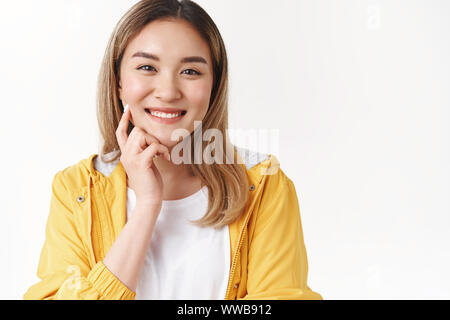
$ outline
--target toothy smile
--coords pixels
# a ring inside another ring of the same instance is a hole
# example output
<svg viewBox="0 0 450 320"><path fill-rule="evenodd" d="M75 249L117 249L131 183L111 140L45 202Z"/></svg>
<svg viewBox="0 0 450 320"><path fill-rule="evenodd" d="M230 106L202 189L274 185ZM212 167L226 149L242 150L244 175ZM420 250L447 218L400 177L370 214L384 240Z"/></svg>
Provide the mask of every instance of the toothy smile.
<svg viewBox="0 0 450 320"><path fill-rule="evenodd" d="M153 116L160 118L166 119L170 119L177 118L186 114L186 111L173 112L169 112L155 111L148 109L145 110L145 111Z"/></svg>

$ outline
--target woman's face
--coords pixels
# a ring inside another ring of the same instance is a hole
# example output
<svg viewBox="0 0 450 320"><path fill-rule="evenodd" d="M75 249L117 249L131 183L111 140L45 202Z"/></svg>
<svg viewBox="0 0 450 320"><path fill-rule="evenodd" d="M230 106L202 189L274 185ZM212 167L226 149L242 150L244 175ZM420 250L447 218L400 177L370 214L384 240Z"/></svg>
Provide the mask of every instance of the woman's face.
<svg viewBox="0 0 450 320"><path fill-rule="evenodd" d="M177 129L185 129L191 134L194 130L194 121L202 121L207 113L211 96L213 81L212 61L208 44L192 26L184 20L157 20L148 24L127 46L120 67L120 84L119 91L123 106L129 105L134 125L157 138L161 143L171 149L178 142L171 140L172 132ZM166 116L171 116L180 111L187 111L181 118L169 120L160 118ZM155 108L170 108L166 114L148 113Z"/></svg>

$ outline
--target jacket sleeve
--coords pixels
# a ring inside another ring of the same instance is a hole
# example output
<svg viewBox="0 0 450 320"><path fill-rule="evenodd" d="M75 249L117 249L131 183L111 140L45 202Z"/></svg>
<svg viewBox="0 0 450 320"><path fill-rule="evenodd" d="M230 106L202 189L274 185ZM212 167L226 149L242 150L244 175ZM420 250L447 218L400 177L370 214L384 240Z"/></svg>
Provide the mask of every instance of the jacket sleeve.
<svg viewBox="0 0 450 320"><path fill-rule="evenodd" d="M77 229L71 205L72 200L68 191L64 184L62 172L58 172L53 180L49 215L47 221L45 242L41 252L37 273L40 281L29 288L23 297L26 300L99 300L103 299L112 300L133 300L136 294L130 290L108 270L101 261L92 266L89 262L88 255Z"/></svg>
<svg viewBox="0 0 450 320"><path fill-rule="evenodd" d="M277 173L267 177L255 222L255 228L249 239L247 294L242 300L255 300L259 299L272 300L322 300L322 296L309 288L307 284L308 266L306 249L304 243L298 198L293 182L282 172L279 168Z"/></svg>

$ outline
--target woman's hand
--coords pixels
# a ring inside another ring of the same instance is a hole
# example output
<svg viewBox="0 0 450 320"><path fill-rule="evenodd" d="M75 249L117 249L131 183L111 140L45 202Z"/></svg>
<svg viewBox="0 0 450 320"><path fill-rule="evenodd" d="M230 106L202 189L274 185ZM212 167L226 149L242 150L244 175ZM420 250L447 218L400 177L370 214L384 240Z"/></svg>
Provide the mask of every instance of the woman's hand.
<svg viewBox="0 0 450 320"><path fill-rule="evenodd" d="M154 157L164 154L165 158L170 161L169 149L160 143L156 138L137 127L134 128L128 138L127 133L129 122L133 120L129 108L125 108L125 111L116 131L116 136L121 152L120 160L126 171L128 178L128 182L135 192L137 204L142 204L160 207L162 203L163 191L163 184L161 176L153 161Z"/></svg>

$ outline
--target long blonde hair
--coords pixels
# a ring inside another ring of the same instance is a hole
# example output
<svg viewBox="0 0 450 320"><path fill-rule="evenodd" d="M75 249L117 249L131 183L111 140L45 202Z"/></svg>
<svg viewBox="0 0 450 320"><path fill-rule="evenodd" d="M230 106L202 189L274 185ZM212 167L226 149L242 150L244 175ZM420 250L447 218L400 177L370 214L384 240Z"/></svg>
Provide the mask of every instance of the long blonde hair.
<svg viewBox="0 0 450 320"><path fill-rule="evenodd" d="M192 24L209 45L213 64L214 82L208 111L202 123L202 130L216 129L221 131L223 139L222 146L231 145L233 151L231 156L225 152L221 163L205 164L207 163L195 164L192 158L188 166L192 173L201 179L202 183L207 187L209 196L207 213L200 219L193 222L196 226L206 227L221 228L237 220L245 210L249 195L249 183L245 166L238 163L238 157L236 147L231 144L227 135L228 123L228 63L226 49L219 30L209 15L195 2L188 0L142 0L133 6L122 18L116 26L111 36L105 52L98 78L97 105L97 116L102 142L100 156L103 161L108 163L116 161L121 155L116 136L116 131L123 112L124 107L119 97L120 65L126 48L131 39L141 31L149 23L158 19L183 19ZM201 143L201 150L205 149L203 139L195 139L196 131L190 134L192 151L190 156L194 157L194 151L195 143ZM104 156L115 152L115 156L109 157ZM131 122L128 135L133 128Z"/></svg>

